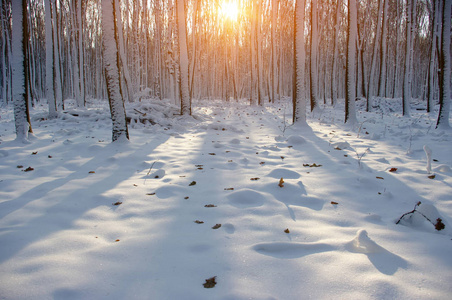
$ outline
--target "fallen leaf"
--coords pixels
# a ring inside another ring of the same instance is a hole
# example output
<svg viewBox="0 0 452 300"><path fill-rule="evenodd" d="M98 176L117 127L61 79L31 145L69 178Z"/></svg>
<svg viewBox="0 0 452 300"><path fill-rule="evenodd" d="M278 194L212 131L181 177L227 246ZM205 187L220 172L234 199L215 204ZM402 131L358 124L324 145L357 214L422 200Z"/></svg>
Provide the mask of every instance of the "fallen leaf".
<svg viewBox="0 0 452 300"><path fill-rule="evenodd" d="M187 196L183 198L186 200L189 199L189 196Z"/></svg>
<svg viewBox="0 0 452 300"><path fill-rule="evenodd" d="M192 181L189 185L189 186L193 186L196 185L196 181Z"/></svg>
<svg viewBox="0 0 452 300"><path fill-rule="evenodd" d="M185 178L187 176L183 175L178 176L181 178Z"/></svg>
<svg viewBox="0 0 452 300"><path fill-rule="evenodd" d="M228 150L226 150L225 153L230 153L230 151Z"/></svg>
<svg viewBox="0 0 452 300"><path fill-rule="evenodd" d="M311 165L307 164L303 164L304 167L309 167Z"/></svg>
<svg viewBox="0 0 452 300"><path fill-rule="evenodd" d="M292 148L294 146L289 145L291 146L287 146L288 148Z"/></svg>
<svg viewBox="0 0 452 300"><path fill-rule="evenodd" d="M137 187L138 185L137 184L133 184L133 186Z"/></svg>
<svg viewBox="0 0 452 300"><path fill-rule="evenodd" d="M35 169L31 167L29 167L23 171L26 172L32 171Z"/></svg>
<svg viewBox="0 0 452 300"><path fill-rule="evenodd" d="M224 188L224 190L234 190L234 188L230 187L232 188Z"/></svg>
<svg viewBox="0 0 452 300"><path fill-rule="evenodd" d="M280 156L281 159L283 160L285 157L284 156Z"/></svg>
<svg viewBox="0 0 452 300"><path fill-rule="evenodd" d="M334 205L338 205L338 202L332 201L331 200L331 204Z"/></svg>
<svg viewBox="0 0 452 300"><path fill-rule="evenodd" d="M217 206L212 204L208 204L203 207L217 207Z"/></svg>
<svg viewBox="0 0 452 300"><path fill-rule="evenodd" d="M393 167L388 171L391 172L395 172L399 169L394 167Z"/></svg>
<svg viewBox="0 0 452 300"><path fill-rule="evenodd" d="M315 163L312 164L308 166L311 167L320 167L323 165L320 164L318 165Z"/></svg>
<svg viewBox="0 0 452 300"><path fill-rule="evenodd" d="M202 224L205 222L203 221L197 220L193 221L197 224Z"/></svg>
<svg viewBox="0 0 452 300"><path fill-rule="evenodd" d="M260 165L262 165L266 163L262 161L261 163L260 161Z"/></svg>
<svg viewBox="0 0 452 300"><path fill-rule="evenodd" d="M153 193L149 193L145 194L151 196L157 194L154 192Z"/></svg>
<svg viewBox="0 0 452 300"><path fill-rule="evenodd" d="M205 280L206 282L203 284L204 288L212 288L217 284L216 280L216 276L210 278Z"/></svg>
<svg viewBox="0 0 452 300"><path fill-rule="evenodd" d="M379 176L376 176L377 180L378 179L384 180L384 178Z"/></svg>
<svg viewBox="0 0 452 300"><path fill-rule="evenodd" d="M96 173L94 172L96 171L90 171L87 173L92 174Z"/></svg>
<svg viewBox="0 0 452 300"><path fill-rule="evenodd" d="M438 162L438 160L437 159L433 159L434 162Z"/></svg>
<svg viewBox="0 0 452 300"><path fill-rule="evenodd" d="M260 179L259 177L257 177L249 179L252 181L256 181Z"/></svg>
<svg viewBox="0 0 452 300"><path fill-rule="evenodd" d="M282 188L283 186L284 188L284 183L283 185L284 181L282 177L281 178L279 182L278 186Z"/></svg>
<svg viewBox="0 0 452 300"><path fill-rule="evenodd" d="M443 221L441 220L443 219L439 218L436 220L437 222L435 225L435 229L439 231L445 228L445 224L441 222Z"/></svg>
<svg viewBox="0 0 452 300"><path fill-rule="evenodd" d="M52 158L52 156L50 155L48 155L48 158Z"/></svg>
<svg viewBox="0 0 452 300"><path fill-rule="evenodd" d="M36 155L38 152L37 150L36 152L32 152L32 155Z"/></svg>
<svg viewBox="0 0 452 300"><path fill-rule="evenodd" d="M223 225L219 224L217 224L213 226L212 229L217 229L221 227Z"/></svg>
<svg viewBox="0 0 452 300"><path fill-rule="evenodd" d="M228 160L229 163L233 162L233 160Z"/></svg>
<svg viewBox="0 0 452 300"><path fill-rule="evenodd" d="M117 239L116 238L115 242L119 242L121 240Z"/></svg>
<svg viewBox="0 0 452 300"><path fill-rule="evenodd" d="M209 153L209 155L217 155L214 153Z"/></svg>
<svg viewBox="0 0 452 300"><path fill-rule="evenodd" d="M124 203L119 201L114 203L111 205L117 206L122 205L120 204Z"/></svg>
<svg viewBox="0 0 452 300"><path fill-rule="evenodd" d="M434 179L436 176L434 173L433 175L429 175L428 178L430 179Z"/></svg>
<svg viewBox="0 0 452 300"><path fill-rule="evenodd" d="M284 231L286 233L290 233L290 231L287 227Z"/></svg>
<svg viewBox="0 0 452 300"><path fill-rule="evenodd" d="M23 165L17 165L17 168L23 168Z"/></svg>
<svg viewBox="0 0 452 300"><path fill-rule="evenodd" d="M336 146L334 149L337 150L342 150L342 149Z"/></svg>

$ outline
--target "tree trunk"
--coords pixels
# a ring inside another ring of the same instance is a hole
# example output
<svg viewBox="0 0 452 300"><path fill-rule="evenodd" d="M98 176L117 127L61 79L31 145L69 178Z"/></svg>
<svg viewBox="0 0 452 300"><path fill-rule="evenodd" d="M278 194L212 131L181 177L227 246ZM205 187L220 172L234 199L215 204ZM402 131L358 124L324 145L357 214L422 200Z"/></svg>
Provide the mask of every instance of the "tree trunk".
<svg viewBox="0 0 452 300"><path fill-rule="evenodd" d="M49 107L49 118L55 118L57 115L56 109L56 105L54 91L54 65L53 56L52 21L52 15L51 8L49 0L45 0L45 21L46 43L46 96Z"/></svg>
<svg viewBox="0 0 452 300"><path fill-rule="evenodd" d="M427 112L433 112L434 108L434 102L433 98L434 94L434 79L436 60L436 42L438 31L437 26L438 28L439 0L433 0L433 12L432 35L431 41L430 58L429 62L428 83L427 108Z"/></svg>
<svg viewBox="0 0 452 300"><path fill-rule="evenodd" d="M115 12L115 0L102 0L102 23L103 33L102 37L103 41L104 51L105 75L106 79L107 91L111 114L112 122L112 140L113 142L120 139L129 139L128 129L126 121L126 116L120 83L119 70L118 33Z"/></svg>
<svg viewBox="0 0 452 300"><path fill-rule="evenodd" d="M318 90L317 83L318 77L317 62L318 40L318 36L317 13L317 0L312 0L311 3L311 42L310 65L310 99L311 111L314 111L317 107L318 103L317 94L317 88Z"/></svg>
<svg viewBox="0 0 452 300"><path fill-rule="evenodd" d="M452 11L451 13L452 5L452 0L447 0L443 3L442 18L441 52L440 61L440 108L437 120L436 128L446 129L450 128L449 120L451 96L451 53L450 49L451 37L451 32L450 34Z"/></svg>
<svg viewBox="0 0 452 300"><path fill-rule="evenodd" d="M297 0L295 5L294 24L294 69L293 90L292 94L293 100L293 123L298 123L303 125L307 125L306 120L306 99L304 95L305 60L304 26L305 20L305 0Z"/></svg>
<svg viewBox="0 0 452 300"><path fill-rule="evenodd" d="M188 77L189 67L187 46L186 31L186 22L185 13L184 0L176 0L177 10L178 37L179 51L179 72L180 76L179 85L179 90L181 101L181 115L191 115L191 101L189 91L189 86Z"/></svg>
<svg viewBox="0 0 452 300"><path fill-rule="evenodd" d="M386 52L387 48L386 46L387 38L388 16L388 12L389 0L383 0L384 2L383 16L382 25L382 31L380 47L380 67L379 86L379 90L378 94L381 98L386 96L386 67L387 69L386 62Z"/></svg>
<svg viewBox="0 0 452 300"><path fill-rule="evenodd" d="M385 0L378 0L377 26L376 33L374 39L374 43L371 66L368 84L367 95L367 102L366 111L371 111L372 109L373 102L374 86L374 78L376 66L377 59L377 55L378 43L380 35L381 29L381 18L383 7L383 3L381 2Z"/></svg>
<svg viewBox="0 0 452 300"><path fill-rule="evenodd" d="M356 0L348 0L348 23L347 38L346 71L346 80L345 85L346 85L345 108L345 124L355 125L356 121L355 94L355 89L356 49L356 42L357 20L357 9Z"/></svg>
<svg viewBox="0 0 452 300"><path fill-rule="evenodd" d="M334 23L334 46L332 62L331 81L331 102L332 106L335 106L337 102L337 87L336 76L337 68L338 52L339 44L338 46L339 30L340 12L342 1L337 1L336 4L336 11Z"/></svg>

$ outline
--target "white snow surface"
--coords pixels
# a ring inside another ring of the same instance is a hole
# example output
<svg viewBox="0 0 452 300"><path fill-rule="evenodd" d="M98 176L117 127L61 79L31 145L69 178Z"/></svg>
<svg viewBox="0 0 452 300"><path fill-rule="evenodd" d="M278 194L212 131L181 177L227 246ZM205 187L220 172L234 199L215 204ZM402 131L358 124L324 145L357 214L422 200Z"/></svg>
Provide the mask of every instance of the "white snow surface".
<svg viewBox="0 0 452 300"><path fill-rule="evenodd" d="M336 108L324 107L318 114L308 116L309 128L284 125L282 120L290 120L290 98L265 108L248 106L245 102L194 101L193 116L177 116L178 110L167 102L148 100L128 105L127 111L137 113L129 127L131 140L111 143L111 124L107 101L89 101L87 109L69 109L56 119L48 120L47 105L38 105L31 111L34 136L29 145L15 141L12 107L0 108L0 299L347 299L450 299L452 292L452 190L452 132L434 129L435 117L413 109L411 118L405 118L385 105L393 100L375 100L383 106L374 113L363 113L363 103L358 101L358 123L354 129L343 125L343 99ZM440 232L419 213L407 214L399 224L395 224L403 214L411 211L420 200L419 211L431 218L441 218L446 227ZM427 174L424 144L432 150L432 174ZM215 276L217 284L212 288L204 288L205 280ZM137 121L145 113L156 125Z"/></svg>

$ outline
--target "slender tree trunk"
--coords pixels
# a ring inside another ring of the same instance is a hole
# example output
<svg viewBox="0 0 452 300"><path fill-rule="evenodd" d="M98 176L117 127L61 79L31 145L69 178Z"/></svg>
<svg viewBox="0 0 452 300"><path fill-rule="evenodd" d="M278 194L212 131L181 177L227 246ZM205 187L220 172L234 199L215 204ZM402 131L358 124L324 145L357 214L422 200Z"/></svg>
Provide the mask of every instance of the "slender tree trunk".
<svg viewBox="0 0 452 300"><path fill-rule="evenodd" d="M378 94L381 98L386 96L385 90L386 92L386 67L387 69L386 62L386 52L387 48L386 46L387 38L387 34L388 14L389 0L381 0L384 1L383 17L382 24L382 31L380 47L380 67L379 86L379 90Z"/></svg>
<svg viewBox="0 0 452 300"><path fill-rule="evenodd" d="M294 23L294 69L293 90L292 94L293 100L293 123L298 123L303 125L307 125L306 120L306 99L304 95L305 60L304 26L305 22L305 0L296 0L295 6Z"/></svg>
<svg viewBox="0 0 452 300"><path fill-rule="evenodd" d="M427 112L433 112L434 108L434 102L433 98L434 94L434 79L436 59L436 43L438 28L437 30L438 24L439 0L433 0L433 12L432 35L431 41L430 58L429 62L428 83L427 107Z"/></svg>
<svg viewBox="0 0 452 300"><path fill-rule="evenodd" d="M311 42L310 65L310 99L311 111L314 111L317 107L318 104L317 93L318 88L317 84L318 78L317 57L318 47L318 35L317 12L317 0L312 0L311 3Z"/></svg>
<svg viewBox="0 0 452 300"><path fill-rule="evenodd" d="M339 28L340 14L342 3L342 1L337 1L336 4L336 12L334 22L334 40L332 64L331 79L331 102L332 106L335 106L337 102L337 87L336 76L337 68L338 52L339 54L338 48Z"/></svg>
<svg viewBox="0 0 452 300"><path fill-rule="evenodd" d="M181 100L181 115L191 115L191 101L189 91L189 86L188 77L189 67L187 46L186 31L186 20L185 15L184 0L176 0L177 8L178 39L179 43L179 69L180 76L179 85L179 89Z"/></svg>
<svg viewBox="0 0 452 300"><path fill-rule="evenodd" d="M13 21L12 30L12 41L13 61L12 68L13 90L14 115L15 119L16 140L24 142L28 142L29 123L27 120L27 103L25 81L25 72L27 66L25 64L25 45L27 41L25 35L27 23L26 20L26 11L27 5L26 0L12 2L12 17Z"/></svg>
<svg viewBox="0 0 452 300"><path fill-rule="evenodd" d="M55 82L54 86L55 90L55 98L57 110L63 109L62 81L61 72L60 49L60 45L61 45L59 37L59 22L58 11L56 3L56 0L50 0L52 1L51 5L52 9L53 25L53 37L54 65L54 69L55 75L54 73Z"/></svg>
<svg viewBox="0 0 452 300"><path fill-rule="evenodd" d="M54 65L53 56L52 21L52 15L51 8L49 0L45 0L45 17L46 45L46 96L49 107L49 118L55 118L57 115L56 109L56 105L54 91Z"/></svg>
<svg viewBox="0 0 452 300"><path fill-rule="evenodd" d="M452 8L452 0L445 0L443 4L442 17L441 51L440 62L440 108L437 120L437 128L446 129L450 128L449 118L450 114L451 90L451 52L450 48L451 40L451 34L450 30L451 26Z"/></svg>
<svg viewBox="0 0 452 300"><path fill-rule="evenodd" d="M367 102L366 111L371 111L372 109L373 104L374 86L374 80L377 58L378 43L381 32L381 18L383 7L383 3L381 2L385 0L378 0L378 5L377 26L376 33L374 39L374 43L371 66L368 84L367 93Z"/></svg>
<svg viewBox="0 0 452 300"><path fill-rule="evenodd" d="M250 39L251 39L250 43L251 57L251 72L250 93L251 98L250 101L251 105L257 105L258 103L256 96L255 87L255 81L257 77L256 74L256 22L257 22L255 17L256 13L252 13L251 22ZM252 1L254 10L258 10L257 9L255 1Z"/></svg>
<svg viewBox="0 0 452 300"><path fill-rule="evenodd" d="M355 89L356 49L356 42L357 20L357 9L356 0L348 0L348 18L347 43L346 66L346 80L345 84L346 88L345 105L345 124L355 125L356 121L355 94Z"/></svg>
<svg viewBox="0 0 452 300"><path fill-rule="evenodd" d="M103 31L102 40L103 38L105 68L107 91L111 114L112 122L112 140L113 142L120 139L129 139L128 129L126 120L126 116L120 83L119 70L119 62L118 35L115 11L115 0L102 0L102 25Z"/></svg>
<svg viewBox="0 0 452 300"><path fill-rule="evenodd" d="M272 56L272 62L271 83L271 98L272 102L275 102L276 96L277 73L276 50L276 26L277 4L277 0L272 0L271 16L272 20L271 27L271 34Z"/></svg>
<svg viewBox="0 0 452 300"><path fill-rule="evenodd" d="M257 0L257 7L258 7L256 16L256 20L257 42L257 59L258 75L257 73L258 79L258 102L259 106L264 104L264 99L263 101L264 96L263 89L262 83L263 85L263 66L262 47L261 28L262 6L262 2L261 0Z"/></svg>
<svg viewBox="0 0 452 300"><path fill-rule="evenodd" d="M405 69L404 73L403 94L403 116L410 116L411 89L411 81L412 79L411 68L412 60L411 62L412 40L412 32L413 24L412 26L413 18L413 3L411 3L416 0L407 0L407 7L406 34Z"/></svg>

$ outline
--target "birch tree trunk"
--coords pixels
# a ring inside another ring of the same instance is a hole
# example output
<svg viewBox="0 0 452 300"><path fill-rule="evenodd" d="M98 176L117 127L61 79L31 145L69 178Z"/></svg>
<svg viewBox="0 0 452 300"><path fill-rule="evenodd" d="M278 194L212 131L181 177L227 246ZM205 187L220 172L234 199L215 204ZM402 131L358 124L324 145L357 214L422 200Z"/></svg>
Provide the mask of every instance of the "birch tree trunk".
<svg viewBox="0 0 452 300"><path fill-rule="evenodd" d="M313 111L317 108L318 102L317 95L318 85L317 87L318 81L317 58L318 46L318 35L317 12L317 0L312 0L311 3L311 42L310 65L310 99L311 111Z"/></svg>
<svg viewBox="0 0 452 300"><path fill-rule="evenodd" d="M427 112L433 112L434 108L434 102L433 98L434 94L434 81L436 57L436 46L438 30L438 24L439 4L439 0L433 0L433 12L432 35L431 41L430 58L429 62L428 83L427 107Z"/></svg>
<svg viewBox="0 0 452 300"><path fill-rule="evenodd" d="M49 107L49 118L55 118L57 115L56 109L56 105L54 91L54 65L53 56L52 21L52 15L51 8L49 0L45 0L45 22L46 44L46 96Z"/></svg>
<svg viewBox="0 0 452 300"><path fill-rule="evenodd" d="M337 70L338 50L338 45L339 31L340 11L342 3L342 0L338 0L336 3L336 11L334 23L334 46L332 62L331 81L331 101L332 106L335 106L337 102L337 89L336 74Z"/></svg>
<svg viewBox="0 0 452 300"><path fill-rule="evenodd" d="M376 33L374 39L374 44L370 72L368 84L367 95L367 102L366 111L371 111L372 109L373 104L374 84L374 79L376 66L377 58L378 43L381 32L381 18L383 7L383 3L381 2L385 0L378 0L378 4L377 25Z"/></svg>
<svg viewBox="0 0 452 300"><path fill-rule="evenodd" d="M387 40L388 14L389 0L381 0L385 2L384 3L383 15L382 26L382 32L380 46L380 66L379 87L378 96L382 97L386 96L386 55L387 46L386 45Z"/></svg>
<svg viewBox="0 0 452 300"><path fill-rule="evenodd" d="M52 1L51 5L52 9L53 25L53 47L54 55L53 53L54 61L54 74L55 82L54 86L55 90L55 99L57 110L63 109L63 104L62 85L61 74L60 51L60 42L58 28L59 24L57 11L56 0L50 0Z"/></svg>
<svg viewBox="0 0 452 300"><path fill-rule="evenodd" d="M407 5L406 12L407 10L406 31L406 44L404 73L403 92L403 116L410 116L411 89L411 82L412 78L411 71L411 65L412 61L411 60L412 42L411 37L412 39L412 33L411 33L413 25L412 26L413 9L412 0L407 0Z"/></svg>
<svg viewBox="0 0 452 300"><path fill-rule="evenodd" d="M256 96L255 90L256 70L256 16L255 18L256 13L251 13L251 28L250 33L251 31L250 39L251 39L250 43L251 53L251 71L250 94L251 98L250 101L251 105L257 105L258 103ZM258 10L257 9L255 2L256 1L252 1L254 10Z"/></svg>
<svg viewBox="0 0 452 300"><path fill-rule="evenodd" d="M258 82L258 102L259 106L264 104L264 99L263 88L262 83L263 85L263 68L262 45L261 28L262 6L262 1L260 0L256 0L258 1L257 8L258 6L256 18L257 44L257 52Z"/></svg>
<svg viewBox="0 0 452 300"><path fill-rule="evenodd" d="M356 61L356 53L357 9L356 0L348 0L348 23L347 38L346 71L346 80L345 84L346 88L345 105L345 124L355 125L356 121L355 94L355 83Z"/></svg>
<svg viewBox="0 0 452 300"><path fill-rule="evenodd" d="M276 50L276 26L277 4L277 0L272 0L271 9L271 16L272 20L271 25L271 35L272 57L272 62L271 83L271 98L272 102L275 102L276 98L277 73Z"/></svg>
<svg viewBox="0 0 452 300"><path fill-rule="evenodd" d="M437 120L437 124L436 127L442 129L450 129L449 117L450 113L451 91L451 53L450 49L451 39L451 32L452 0L446 0L443 4L442 17L441 51L440 62L440 108Z"/></svg>
<svg viewBox="0 0 452 300"><path fill-rule="evenodd" d="M306 99L304 96L305 62L305 50L304 35L305 13L305 0L296 0L295 6L294 23L294 63L293 96L293 123L299 123L297 124L307 125L306 118Z"/></svg>
<svg viewBox="0 0 452 300"><path fill-rule="evenodd" d="M191 115L191 101L189 91L189 80L188 75L189 71L188 52L187 48L186 29L186 22L185 13L184 0L176 0L177 10L178 37L179 51L179 72L180 76L179 81L179 91L181 99L181 115Z"/></svg>
<svg viewBox="0 0 452 300"><path fill-rule="evenodd" d="M28 143L29 122L27 120L27 103L25 88L25 72L27 66L25 64L25 50L26 40L24 34L27 25L26 21L26 11L27 5L26 0L19 1L17 0L12 2L12 17L13 21L12 28L12 51L13 55L12 60L13 99L14 107L14 112L16 135L16 140Z"/></svg>
<svg viewBox="0 0 452 300"><path fill-rule="evenodd" d="M104 50L103 54L105 66L105 73L107 89L107 93L109 102L112 121L112 141L114 142L121 139L129 139L128 129L126 119L125 108L120 85L119 68L118 36L115 12L115 0L102 0L102 21L103 35L102 35Z"/></svg>

